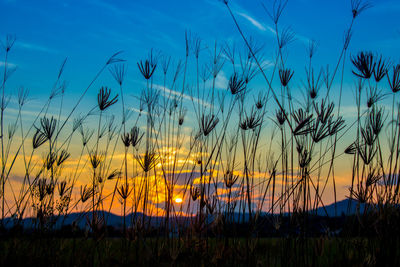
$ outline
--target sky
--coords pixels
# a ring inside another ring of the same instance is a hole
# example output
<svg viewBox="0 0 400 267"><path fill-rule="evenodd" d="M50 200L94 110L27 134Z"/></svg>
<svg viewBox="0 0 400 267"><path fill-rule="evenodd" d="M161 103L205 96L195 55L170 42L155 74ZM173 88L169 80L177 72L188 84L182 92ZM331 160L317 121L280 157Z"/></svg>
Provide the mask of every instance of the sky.
<svg viewBox="0 0 400 267"><path fill-rule="evenodd" d="M0 36L13 33L17 38L16 47L9 61L19 67L14 79L15 86L21 85L32 88L32 92L46 93L51 86L48 77L55 74L63 59L69 57L66 72L70 85L70 92L77 92L106 58L116 51L124 51L124 58L132 65L150 51L151 48L162 50L176 58L184 58L184 30L190 30L210 45L215 40L222 42L230 39L242 45L241 40L225 7L217 0L182 1L178 0L168 1L109 1L105 0L61 1L41 1L1 0L0 5ZM319 62L334 64L340 50L344 32L351 20L350 0L329 1L307 0L290 0L282 17L282 25L291 27L297 36L296 41L292 44L288 59L293 68L302 71L306 55L304 51L309 38L318 42L318 53L316 57ZM362 49L382 53L395 61L399 60L396 50L400 42L400 26L396 17L400 9L400 2L383 0L372 2L374 7L361 15L356 23L350 51L355 53ZM266 54L272 56L275 38L271 29L273 25L261 5L262 1L231 1L231 5L246 33L265 45ZM129 72L129 77L134 83L140 77L138 72L133 65ZM268 6L269 1L263 1Z"/></svg>
<svg viewBox="0 0 400 267"><path fill-rule="evenodd" d="M10 58L10 63L18 67L13 80L9 80L14 87L25 86L38 96L48 93L51 87L51 75L55 76L58 68L64 58L69 57L65 75L69 83L69 92L73 94L80 91L107 57L117 51L122 50L130 68L128 77L133 86L140 78L135 63L149 52L151 48L161 50L176 58L184 58L184 32L189 30L197 35L210 45L216 40L220 42L231 40L241 45L242 41L225 7L217 0L183 1L109 1L105 0L61 1L41 1L1 0L0 5L0 36L13 33L17 38L16 46ZM291 45L288 60L293 69L303 72L306 55L305 50L309 39L315 39L318 45L316 61L322 65L328 64L333 65L337 59L343 39L343 34L351 19L350 0L331 1L303 0L290 0L282 17L281 25L290 27L296 35L296 41ZM360 16L355 25L350 51L356 53L361 50L379 52L398 63L399 57L396 51L400 42L400 26L396 17L400 9L400 1L372 1L374 7ZM232 7L247 35L252 37L265 46L266 57L272 57L274 53L275 38L271 21L262 7L261 3L268 5L270 1L231 1Z"/></svg>
<svg viewBox="0 0 400 267"><path fill-rule="evenodd" d="M118 51L123 51L121 57L127 61L126 95L129 105L137 108L138 104L137 97L144 86L142 77L136 66L136 62L145 58L152 49L170 55L176 60L185 58L185 31L189 31L203 40L203 45L211 49L216 41L220 44L227 42L243 47L243 42L225 6L219 0L200 0L196 1L178 0L129 1L87 0L62 1L56 0L39 1L24 0L0 0L0 39L3 40L7 34L15 35L17 40L9 56L9 67L16 67L16 71L7 83L8 93L15 96L19 87L28 88L32 99L26 111L28 121L36 113L49 94L56 78L60 64L67 58L64 76L67 82L65 106L69 107L74 103L99 69L112 54ZM295 70L294 81L294 94L301 99L302 76L308 61L306 49L310 40L316 40L317 50L314 63L317 69L328 64L333 68L340 53L343 42L343 35L351 20L351 11L350 0L289 0L280 22L281 27L289 27L296 35L286 54L288 65ZM374 7L367 10L357 18L353 30L353 36L349 49L351 56L363 50L379 53L388 58L394 63L400 62L399 50L400 42L400 24L397 17L400 12L400 2L393 0L370 1ZM263 45L266 62L272 60L276 51L276 42L273 24L261 5L271 6L271 1L233 0L229 3L246 36ZM104 84L117 90L117 85L108 72L104 72L85 97L77 112L83 112L89 106L95 105L98 88ZM346 117L351 118L355 110L351 66L347 63L344 81L345 87L343 105ZM225 69L219 74L217 86L225 90L230 75L229 70ZM255 88L266 87L260 78L251 85ZM336 78L333 95L338 95L338 82ZM0 67L4 65L4 54L0 52ZM53 106L50 110L56 112L57 106ZM391 103L390 97L384 101Z"/></svg>

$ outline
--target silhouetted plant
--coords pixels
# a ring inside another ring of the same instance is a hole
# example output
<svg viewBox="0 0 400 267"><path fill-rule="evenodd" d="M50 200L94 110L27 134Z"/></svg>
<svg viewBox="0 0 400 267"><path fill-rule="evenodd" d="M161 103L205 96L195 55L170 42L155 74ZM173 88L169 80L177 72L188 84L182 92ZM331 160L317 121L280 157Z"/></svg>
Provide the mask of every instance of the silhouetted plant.
<svg viewBox="0 0 400 267"><path fill-rule="evenodd" d="M279 71L279 75L282 86L286 87L291 79L294 73L295 72L289 69L285 69L285 70L280 69Z"/></svg>
<svg viewBox="0 0 400 267"><path fill-rule="evenodd" d="M361 52L351 58L351 60L353 64L356 68L358 72L354 71L352 71L353 74L361 78L368 79L372 76L375 70L376 62L375 64L374 55L370 52Z"/></svg>
<svg viewBox="0 0 400 267"><path fill-rule="evenodd" d="M157 64L154 64L154 65L148 60L143 61L145 62L141 61L137 63L137 64L140 71L143 76L146 80L149 80L152 76L156 68Z"/></svg>
<svg viewBox="0 0 400 267"><path fill-rule="evenodd" d="M393 93L400 91L400 64L397 65L393 67L392 75L390 77L388 72L387 74L388 80L391 89Z"/></svg>
<svg viewBox="0 0 400 267"><path fill-rule="evenodd" d="M103 111L108 108L114 104L118 101L118 95L112 98L110 98L111 93L111 89L110 89L106 87L101 87L99 92L98 95L98 106L101 111Z"/></svg>

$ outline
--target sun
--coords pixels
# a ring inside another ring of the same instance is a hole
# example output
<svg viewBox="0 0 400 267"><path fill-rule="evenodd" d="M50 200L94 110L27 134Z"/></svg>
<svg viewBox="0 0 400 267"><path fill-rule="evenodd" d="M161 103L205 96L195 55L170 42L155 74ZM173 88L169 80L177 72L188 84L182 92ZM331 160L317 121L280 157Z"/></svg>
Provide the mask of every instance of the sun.
<svg viewBox="0 0 400 267"><path fill-rule="evenodd" d="M175 199L175 203L179 204L183 202L183 199L179 197L178 197L176 198Z"/></svg>

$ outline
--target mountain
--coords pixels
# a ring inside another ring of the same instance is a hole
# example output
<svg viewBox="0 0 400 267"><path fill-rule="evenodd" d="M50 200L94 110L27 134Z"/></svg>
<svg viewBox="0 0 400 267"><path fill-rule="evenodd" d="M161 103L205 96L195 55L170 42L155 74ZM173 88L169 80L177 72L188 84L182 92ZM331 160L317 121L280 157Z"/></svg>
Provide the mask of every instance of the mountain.
<svg viewBox="0 0 400 267"><path fill-rule="evenodd" d="M316 211L317 216L323 216L336 217L344 215L352 215L356 213L357 207L357 201L349 199L344 199L344 200L328 205L324 207L319 207ZM72 213L67 216L61 216L57 218L55 228L59 230L62 226L75 224L78 228L84 229L88 227L88 223L92 220L92 212L82 213ZM121 230L123 226L123 217L106 211L97 212L106 218L107 224ZM147 222L154 226L158 226L162 224L164 220L164 217L152 217L146 216ZM25 218L22 222L23 227L27 229L33 228L36 222L35 218ZM13 218L5 218L5 224L7 228L11 228L15 223ZM235 213L234 212L233 217L235 221L242 221L243 217L243 214ZM185 223L185 217L181 217L179 218L175 218L171 220L171 224L178 222ZM126 221L129 226L132 220L133 221L135 214L127 214ZM141 220L145 216L141 213L137 213L135 220ZM360 212L363 212L365 208L365 204L360 204ZM215 220L215 216L209 216L209 221ZM248 214L245 214L244 217L245 221L248 221ZM336 205L336 211L334 210Z"/></svg>
<svg viewBox="0 0 400 267"><path fill-rule="evenodd" d="M341 214L348 215L352 215L356 214L358 202L356 200L348 199L344 199L344 200L336 202L336 206L335 203L328 205L324 207L326 208L320 207L317 210L317 215L322 216L337 217L343 215ZM361 213L362 212L363 212L365 208L365 204L360 204L359 208ZM335 210L335 205L336 207L336 213Z"/></svg>
<svg viewBox="0 0 400 267"><path fill-rule="evenodd" d="M92 219L92 212L80 212L76 213L72 213L66 216L52 217L56 220L55 225L55 229L59 229L63 226L75 224L78 228L83 229L88 228L90 223ZM135 214L127 214L126 219L127 225L130 225L132 220L142 220L144 216L145 216L146 223L150 223L151 225L156 227L160 225L164 222L164 217L146 216L139 212ZM118 229L123 229L123 217L106 211L98 211L97 213L99 218L105 218L108 226L112 226ZM34 228L37 223L36 219L32 217L22 219L22 226L26 229ZM15 224L15 220L11 217L5 218L5 224L6 228L11 228ZM170 224L171 225L178 222L180 223L184 223L185 217L171 219Z"/></svg>

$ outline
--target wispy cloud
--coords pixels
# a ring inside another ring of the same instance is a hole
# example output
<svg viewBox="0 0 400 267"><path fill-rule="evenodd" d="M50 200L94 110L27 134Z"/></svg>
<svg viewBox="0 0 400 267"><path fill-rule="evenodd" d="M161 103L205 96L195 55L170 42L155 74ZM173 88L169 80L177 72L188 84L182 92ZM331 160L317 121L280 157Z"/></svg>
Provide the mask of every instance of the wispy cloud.
<svg viewBox="0 0 400 267"><path fill-rule="evenodd" d="M180 20L170 15L162 10L158 10L151 5L145 5L147 4L133 1L128 3L125 7L118 5L113 2L109 2L101 0L91 0L90 4L103 10L110 14L114 17L123 20L126 25L131 25L132 27L141 29L148 26L148 18L157 18L165 23L173 23L179 26L183 29L186 29L187 25ZM176 42L172 40L169 34L167 34L163 31L158 31L153 28L149 33L144 33L143 36L154 41L156 43L161 43L168 44L172 47L176 47ZM118 33L114 30L110 30L105 33L115 37L114 39L122 43L126 40L128 42L137 44L138 42L137 38L130 38L130 33ZM141 16L145 12L147 16ZM101 33L103 35L103 29Z"/></svg>
<svg viewBox="0 0 400 267"><path fill-rule="evenodd" d="M16 46L21 48L24 49L36 51L50 53L57 53L59 52L55 50L44 46L31 43L24 42L18 41L17 43L16 41Z"/></svg>
<svg viewBox="0 0 400 267"><path fill-rule="evenodd" d="M25 119L30 122L32 122L32 118L36 118L40 113L41 112L33 109L25 109L27 110L22 110L21 109L21 114L27 117L29 117ZM18 109L12 108L11 109L10 107L5 110L6 114L15 116L20 112ZM58 118L58 112L53 110L53 112L47 112L46 116ZM62 120L66 120L67 117L61 115L60 119Z"/></svg>
<svg viewBox="0 0 400 267"><path fill-rule="evenodd" d="M254 26L261 31L265 32L269 32L275 35L276 34L276 30L270 26L264 24L260 22L253 17L251 16L247 13L241 12L237 12L238 15L244 18L248 21ZM299 34L295 34L296 39L306 44L309 44L310 38L307 37Z"/></svg>
<svg viewBox="0 0 400 267"><path fill-rule="evenodd" d="M263 32L271 33L275 36L276 32L274 28L261 22L256 18L247 10L237 4L231 5L232 8L234 13L235 13L246 20L255 27L259 30Z"/></svg>
<svg viewBox="0 0 400 267"><path fill-rule="evenodd" d="M215 83L215 87L221 89L226 89L228 85L228 79L224 72L222 71L220 71L220 72L216 78Z"/></svg>
<svg viewBox="0 0 400 267"><path fill-rule="evenodd" d="M15 68L18 66L16 64L9 62L7 62L7 67ZM4 61L0 61L0 67L4 67L5 66L5 62Z"/></svg>
<svg viewBox="0 0 400 267"><path fill-rule="evenodd" d="M123 7L114 4L114 2L109 2L101 0L91 0L90 3L95 6L99 7L115 15L115 17L129 19L126 21L132 22L133 18L136 24L138 20L147 25L148 23L148 18L156 17L160 19L177 22L175 23L180 23L180 21L172 16L169 15L162 11L156 10L158 9L153 8L153 5L146 5L135 1L129 2L131 5ZM142 10L145 10L147 16L138 16L143 14Z"/></svg>
<svg viewBox="0 0 400 267"><path fill-rule="evenodd" d="M254 18L247 14L242 12L238 12L237 14L244 18L248 21L254 26L260 30L262 31L266 31L267 29L258 21Z"/></svg>
<svg viewBox="0 0 400 267"><path fill-rule="evenodd" d="M230 5L234 13L238 15L247 20L251 24L259 30L265 32L270 32L275 34L275 30L271 27L262 23L259 21L246 10L240 6L236 3L231 3ZM224 5L217 1L213 0L204 0L204 2L215 7L219 8L222 12L226 11L224 7Z"/></svg>
<svg viewBox="0 0 400 267"><path fill-rule="evenodd" d="M113 13L117 16L126 15L128 14L127 11L126 11L111 4L104 1L98 0L94 1L90 1L91 4L101 7Z"/></svg>
<svg viewBox="0 0 400 267"><path fill-rule="evenodd" d="M245 19L260 31L269 33L275 35L276 35L276 30L272 27L266 24L261 22L258 20L247 11L241 7L236 4L234 6L235 13L241 17ZM305 44L308 44L310 40L311 39L307 37L299 34L296 34L295 38Z"/></svg>
<svg viewBox="0 0 400 267"><path fill-rule="evenodd" d="M377 13L375 14L380 14L384 13L387 14L387 12L396 12L400 11L400 4L397 0L395 1L377 1L374 4L373 8L372 8L367 12Z"/></svg>
<svg viewBox="0 0 400 267"><path fill-rule="evenodd" d="M340 110L343 115L343 117L351 119L352 118L357 118L358 110L357 106L355 105L348 105L346 106L342 106ZM361 110L361 115L364 111L365 110Z"/></svg>
<svg viewBox="0 0 400 267"><path fill-rule="evenodd" d="M143 110L140 110L136 108L131 107L127 109L130 109L128 110L141 114L148 115L148 112Z"/></svg>
<svg viewBox="0 0 400 267"><path fill-rule="evenodd" d="M207 107L211 107L212 105L209 103L205 101L192 96L188 95L184 93L178 92L174 90L164 87L165 86L155 84L154 87L155 88L161 92L166 94L164 95L166 96L170 96L168 95L182 97L182 99L183 99L195 102L195 103L199 103L199 104Z"/></svg>

